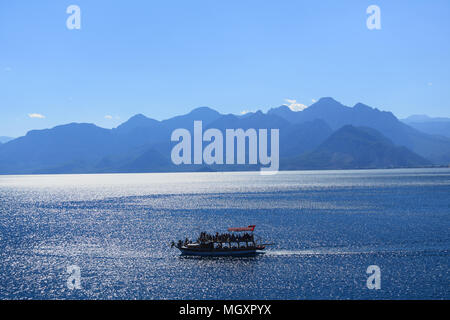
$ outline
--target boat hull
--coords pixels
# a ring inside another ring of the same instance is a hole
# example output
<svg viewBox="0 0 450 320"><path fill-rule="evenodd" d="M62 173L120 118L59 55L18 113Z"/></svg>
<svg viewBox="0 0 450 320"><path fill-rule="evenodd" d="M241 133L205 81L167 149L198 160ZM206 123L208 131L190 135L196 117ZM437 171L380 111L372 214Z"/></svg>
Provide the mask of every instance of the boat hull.
<svg viewBox="0 0 450 320"><path fill-rule="evenodd" d="M186 248L182 247L183 248L178 248L181 252L182 255L197 256L207 256L211 257L230 256L240 256L238 257L253 256L263 253L259 250L255 249L230 250L203 250Z"/></svg>

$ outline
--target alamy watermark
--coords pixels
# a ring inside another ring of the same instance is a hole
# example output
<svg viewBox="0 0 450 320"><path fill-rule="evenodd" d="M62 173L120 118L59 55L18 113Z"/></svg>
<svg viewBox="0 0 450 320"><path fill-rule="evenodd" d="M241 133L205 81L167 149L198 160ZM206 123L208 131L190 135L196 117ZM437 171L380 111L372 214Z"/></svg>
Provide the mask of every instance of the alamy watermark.
<svg viewBox="0 0 450 320"><path fill-rule="evenodd" d="M224 139L222 131L214 128L210 128L203 133L202 121L194 121L193 136L192 140L191 134L187 129L181 128L174 130L171 135L171 142L178 142L173 148L171 152L171 160L176 165L186 164L227 165L242 165L247 164L246 160L248 157L248 164L266 166L260 168L261 174L274 174L278 172L279 166L279 129L270 129L270 156L268 148L268 129L262 129L257 130L252 128L246 130L242 129L225 129L225 161L224 158ZM204 148L203 142L209 142ZM248 145L248 155L246 152L246 145ZM192 150L192 142L193 141L193 153Z"/></svg>
<svg viewBox="0 0 450 320"><path fill-rule="evenodd" d="M72 266L68 266L66 270L69 275L69 276L66 283L68 288L68 289L72 290L77 289L81 289L81 270L79 266L75 265L70 265Z"/></svg>
<svg viewBox="0 0 450 320"><path fill-rule="evenodd" d="M370 15L367 19L366 24L368 29L371 30L380 30L381 28L381 10L379 6L375 5L371 5L367 8L366 13Z"/></svg>
<svg viewBox="0 0 450 320"><path fill-rule="evenodd" d="M77 5L71 5L67 7L66 12L66 13L71 15L66 19L66 27L70 30L72 30L77 29L77 30L81 29L81 10L79 6Z"/></svg>
<svg viewBox="0 0 450 320"><path fill-rule="evenodd" d="M371 275L367 278L366 284L367 288L371 290L377 290L381 289L381 270L379 266L375 265L371 265L367 268L366 273Z"/></svg>
<svg viewBox="0 0 450 320"><path fill-rule="evenodd" d="M366 12L369 16L366 21L366 25L369 30L381 30L381 8L377 5L371 5L367 7ZM66 21L66 25L69 30L77 30L81 29L81 8L77 5L69 5L66 10L66 13L70 15Z"/></svg>

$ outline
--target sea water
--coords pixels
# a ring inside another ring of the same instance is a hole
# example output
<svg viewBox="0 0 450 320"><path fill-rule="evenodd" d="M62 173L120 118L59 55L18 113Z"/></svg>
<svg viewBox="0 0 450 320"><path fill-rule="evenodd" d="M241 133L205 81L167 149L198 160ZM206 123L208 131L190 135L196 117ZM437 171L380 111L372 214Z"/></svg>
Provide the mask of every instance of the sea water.
<svg viewBox="0 0 450 320"><path fill-rule="evenodd" d="M272 176L262 176L259 172L219 173L183 173L70 175L0 176L0 299L450 299L450 169L404 169L395 170L314 171L281 172ZM177 249L169 246L172 240L194 238L202 231L224 233L228 227L239 227L256 224L255 235L272 244L264 255L244 258L198 258L182 257ZM367 288L367 268L373 264L380 268L380 290ZM70 288L71 281L73 266L79 269L79 289Z"/></svg>

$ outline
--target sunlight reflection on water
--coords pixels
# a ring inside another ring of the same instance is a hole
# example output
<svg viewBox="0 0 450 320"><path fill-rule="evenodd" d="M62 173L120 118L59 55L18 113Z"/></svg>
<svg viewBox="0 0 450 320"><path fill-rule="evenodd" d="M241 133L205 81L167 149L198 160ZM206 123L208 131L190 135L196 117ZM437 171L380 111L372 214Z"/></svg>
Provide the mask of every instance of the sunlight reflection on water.
<svg viewBox="0 0 450 320"><path fill-rule="evenodd" d="M85 175L0 176L0 298L20 298L131 299L138 298L161 299L222 299L376 298L449 298L450 198L450 169L445 169L398 170L323 171L283 172L275 176L262 176L257 173L206 173ZM230 226L243 226L255 223L257 235L274 244L264 255L253 258L192 259L180 257L176 249L169 249L169 241L186 237L195 237L200 231L223 232ZM365 287L367 266L375 263L382 267L385 287L379 292L368 291ZM83 290L71 291L66 288L66 267L73 264L81 266Z"/></svg>

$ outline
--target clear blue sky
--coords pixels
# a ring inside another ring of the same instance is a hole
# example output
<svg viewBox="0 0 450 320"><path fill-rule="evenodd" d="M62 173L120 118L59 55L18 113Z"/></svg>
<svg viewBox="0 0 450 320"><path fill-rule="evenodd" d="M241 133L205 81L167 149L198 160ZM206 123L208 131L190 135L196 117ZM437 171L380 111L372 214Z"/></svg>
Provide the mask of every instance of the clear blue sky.
<svg viewBox="0 0 450 320"><path fill-rule="evenodd" d="M267 110L285 103L286 98L308 105L322 96L330 96L347 105L363 102L403 117L413 114L427 114L433 116L450 116L450 0L381 1L377 0L254 1L250 0L136 1L73 0L33 1L0 1L0 135L19 136L31 129L46 128L69 122L89 122L105 127L114 127L136 113L159 119L185 113L198 106L209 106L223 113L239 113L243 110ZM368 30L366 26L366 7L376 3L381 9L382 30ZM67 30L66 25L66 9L71 3L81 7L81 30ZM42 114L45 118L31 118L29 114Z"/></svg>

